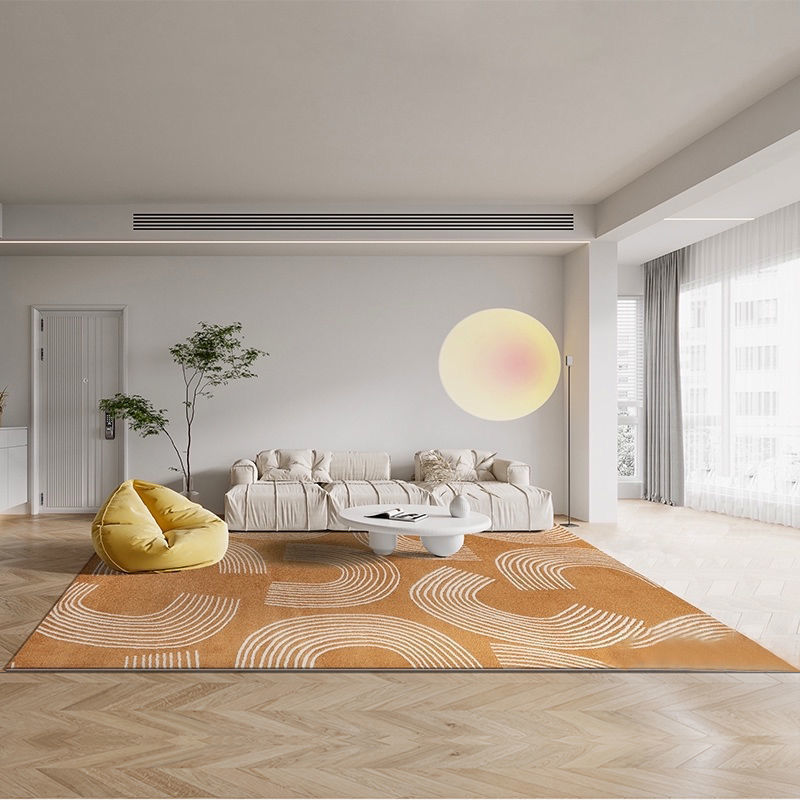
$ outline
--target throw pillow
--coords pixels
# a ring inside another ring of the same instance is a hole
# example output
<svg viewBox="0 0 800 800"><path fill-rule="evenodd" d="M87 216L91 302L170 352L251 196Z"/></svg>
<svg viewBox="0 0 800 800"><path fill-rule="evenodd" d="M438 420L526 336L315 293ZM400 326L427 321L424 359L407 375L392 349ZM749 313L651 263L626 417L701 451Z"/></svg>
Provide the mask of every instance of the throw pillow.
<svg viewBox="0 0 800 800"><path fill-rule="evenodd" d="M310 450L267 450L258 454L256 461L262 480L269 481L303 481L321 483L331 482L330 467L333 452L327 451L318 451Z"/></svg>
<svg viewBox="0 0 800 800"><path fill-rule="evenodd" d="M444 454L437 450L432 450L420 453L420 464L421 478L423 482L440 483L444 483L456 479L456 470L454 462Z"/></svg>
<svg viewBox="0 0 800 800"><path fill-rule="evenodd" d="M476 480L481 482L486 481L496 481L493 471L493 466L497 453L495 452L473 450L475 464Z"/></svg>
<svg viewBox="0 0 800 800"><path fill-rule="evenodd" d="M421 452L419 456L421 480L426 481L424 463L428 461L433 469L448 477L438 478L434 476L430 480L434 482L444 482L448 480L463 482L492 481L496 480L492 470L496 454L495 452L463 449L436 449ZM448 474L451 469L452 475Z"/></svg>
<svg viewBox="0 0 800 800"><path fill-rule="evenodd" d="M316 483L328 483L332 482L332 478L330 474L331 463L333 454L332 451L323 451L313 450L312 475L311 480Z"/></svg>

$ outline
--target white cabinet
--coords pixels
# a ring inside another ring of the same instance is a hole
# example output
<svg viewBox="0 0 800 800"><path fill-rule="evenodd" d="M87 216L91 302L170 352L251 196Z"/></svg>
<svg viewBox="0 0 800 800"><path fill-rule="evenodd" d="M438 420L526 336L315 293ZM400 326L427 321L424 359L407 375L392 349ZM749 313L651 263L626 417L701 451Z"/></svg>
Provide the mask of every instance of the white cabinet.
<svg viewBox="0 0 800 800"><path fill-rule="evenodd" d="M27 509L23 507L28 501L28 461L27 428L0 428L0 513L25 513Z"/></svg>

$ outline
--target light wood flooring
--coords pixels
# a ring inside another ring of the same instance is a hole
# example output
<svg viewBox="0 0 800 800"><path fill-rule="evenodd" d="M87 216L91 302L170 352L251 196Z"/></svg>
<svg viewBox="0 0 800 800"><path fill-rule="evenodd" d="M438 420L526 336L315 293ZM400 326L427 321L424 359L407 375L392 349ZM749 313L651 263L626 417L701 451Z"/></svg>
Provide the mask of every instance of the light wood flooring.
<svg viewBox="0 0 800 800"><path fill-rule="evenodd" d="M0 673L0 797L800 797L800 674L578 673L496 674L107 674ZM633 501L621 503L620 522L613 526L580 525L574 532L797 664L800 531ZM0 518L0 658L5 664L91 554L86 518Z"/></svg>
<svg viewBox="0 0 800 800"><path fill-rule="evenodd" d="M575 533L670 591L724 622L800 668L800 530L684 508L670 508L643 501L625 501L620 504L619 522L615 525L582 525L573 529Z"/></svg>

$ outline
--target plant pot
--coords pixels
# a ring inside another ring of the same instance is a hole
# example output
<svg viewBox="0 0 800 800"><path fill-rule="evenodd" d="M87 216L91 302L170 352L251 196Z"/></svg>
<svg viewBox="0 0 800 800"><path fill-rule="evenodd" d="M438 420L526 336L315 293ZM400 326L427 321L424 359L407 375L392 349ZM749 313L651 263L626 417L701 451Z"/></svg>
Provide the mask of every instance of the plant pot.
<svg viewBox="0 0 800 800"><path fill-rule="evenodd" d="M189 479L188 483L185 475L183 478L183 488L179 493L194 503L200 504L200 493L194 490L193 479Z"/></svg>

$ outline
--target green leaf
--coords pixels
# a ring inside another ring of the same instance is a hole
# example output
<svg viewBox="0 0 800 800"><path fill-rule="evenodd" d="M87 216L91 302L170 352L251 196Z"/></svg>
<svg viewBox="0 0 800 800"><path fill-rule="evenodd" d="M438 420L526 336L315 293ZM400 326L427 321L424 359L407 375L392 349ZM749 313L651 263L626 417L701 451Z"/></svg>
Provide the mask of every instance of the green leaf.
<svg viewBox="0 0 800 800"><path fill-rule="evenodd" d="M195 332L184 341L171 347L170 352L174 361L182 366L186 372L201 374L204 387L197 393L208 397L212 396L208 387L224 385L233 380L258 377L251 367L260 357L270 355L261 349L244 347L241 333L243 325L239 322L223 325L201 322Z"/></svg>
<svg viewBox="0 0 800 800"><path fill-rule="evenodd" d="M117 393L111 398L102 398L98 404L100 411L111 415L115 418L126 419L131 428L143 437L159 434L163 431L168 423L165 409L155 409L151 402L142 396Z"/></svg>
<svg viewBox="0 0 800 800"><path fill-rule="evenodd" d="M181 366L185 387L185 397L181 402L185 409L187 442L191 442L191 433L197 396L213 397L213 389L234 380L258 377L252 367L258 359L269 354L257 348L244 347L242 339L242 324L238 322L222 325L200 322L196 331L185 340L170 347L169 351L174 361ZM186 450L180 450L167 429L169 422L166 409L157 409L143 396L118 393L112 397L102 399L99 403L100 410L117 418L127 419L130 428L144 437L165 433L181 464L181 468L171 467L189 478L191 474L189 446Z"/></svg>

